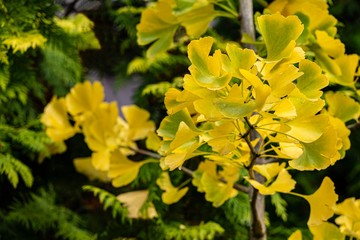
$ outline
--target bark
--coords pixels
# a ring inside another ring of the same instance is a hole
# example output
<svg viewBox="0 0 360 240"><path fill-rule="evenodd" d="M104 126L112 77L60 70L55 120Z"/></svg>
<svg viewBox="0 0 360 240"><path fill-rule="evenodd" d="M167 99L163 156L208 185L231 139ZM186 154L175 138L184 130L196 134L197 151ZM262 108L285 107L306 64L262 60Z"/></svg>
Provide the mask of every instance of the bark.
<svg viewBox="0 0 360 240"><path fill-rule="evenodd" d="M264 196L259 193L258 190L251 187L249 194L250 203L251 209L251 217L250 239L253 240L266 240L265 212L265 200ZM252 0L239 0L239 6L240 4L239 13L239 17L241 25L240 31L242 37L245 34L249 35L255 41L255 32L254 21L253 4ZM250 167L249 172L251 176L259 182L264 182L264 178L261 176L253 172L252 167ZM259 136L254 129L250 135L251 139L259 137ZM243 44L244 47L256 50L252 44ZM256 158L256 163L263 163L264 159L260 158ZM257 150L255 146L255 153Z"/></svg>

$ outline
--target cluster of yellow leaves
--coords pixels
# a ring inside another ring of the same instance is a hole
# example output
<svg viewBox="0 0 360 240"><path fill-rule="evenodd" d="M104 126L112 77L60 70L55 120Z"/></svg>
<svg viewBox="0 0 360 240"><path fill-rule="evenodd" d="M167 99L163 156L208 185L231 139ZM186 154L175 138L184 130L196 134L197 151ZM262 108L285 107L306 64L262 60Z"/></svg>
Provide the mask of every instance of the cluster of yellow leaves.
<svg viewBox="0 0 360 240"><path fill-rule="evenodd" d="M322 221L318 222L319 223L313 222L309 223L309 228L315 240L329 239L340 240L344 240L346 236L351 238L360 239L360 200L356 200L355 198L350 198L346 199L340 203L335 204L336 200L334 198L326 201L327 214L323 216ZM323 196L324 191L320 192L318 189L317 194L316 193L311 196L313 204L316 204L317 198L325 198L330 196ZM298 230L287 239L292 240L303 240L301 232ZM334 219L336 224L330 222L326 222L326 220L333 216L334 212L338 216ZM314 205L313 208L321 208L321 206ZM324 184L319 188L325 188L322 186L326 184ZM310 205L312 204L309 200Z"/></svg>
<svg viewBox="0 0 360 240"><path fill-rule="evenodd" d="M290 168L300 170L322 170L344 157L345 151L350 148L349 132L344 123L349 120L359 120L359 104L346 96L329 92L325 97L330 104L326 110L322 89L329 85L329 75L324 73L319 65L305 58L305 50L298 46L298 42L304 42L304 33L310 39L309 27L314 30L320 23L305 24L295 15L284 16L278 13L259 16L257 24L267 51L266 57L260 57L253 50L243 49L231 44L227 44L224 52L217 50L213 51L212 46L215 40L209 37L191 41L188 47L188 56L191 62L190 74L185 75L183 90L172 88L165 94L165 104L168 115L161 123L158 133L163 140L159 151L162 156L161 163L162 168L172 170L179 168L189 159L201 155L208 160L199 165L193 183L201 192L205 192L205 197L217 207L229 198L235 195L231 186L241 177L245 179L262 194L269 195L277 192L290 193L296 184L286 169ZM255 145L259 145L256 154L261 157L287 159L287 163L282 164L274 163L254 166L252 169L265 177L265 184L245 176L238 176L239 170L248 166L253 159ZM249 143L246 139L251 129L258 131L260 137ZM236 172L236 178L228 179L221 172L229 168ZM350 106L343 108L338 107L345 98ZM328 194L335 194L333 189L328 188ZM276 5L269 5L273 10ZM313 200L303 197L310 202ZM205 149L210 146L211 151Z"/></svg>
<svg viewBox="0 0 360 240"><path fill-rule="evenodd" d="M86 82L78 84L72 88L69 94L62 98L53 97L51 101L45 108L44 113L41 118L42 123L46 126L46 134L55 142L63 142L78 133L83 133L87 144L92 153L90 158L75 159L74 163L79 171L93 178L97 178L104 181L111 180L114 186L123 186L128 184L135 179L141 166L152 160L147 160L136 162L129 160L127 156L134 154L137 149L136 141L146 138L149 132L153 132L155 127L153 122L149 118L150 116L148 112L134 105L121 107L124 118L119 116L116 102L108 103L104 101L104 89L100 82Z"/></svg>
<svg viewBox="0 0 360 240"><path fill-rule="evenodd" d="M151 57L168 49L173 46L173 37L180 26L184 27L188 35L197 38L199 37L207 30L209 23L218 15L214 8L214 1L208 0L195 1L195 0L186 1L182 0L160 0L157 2L152 4L142 12L140 23L137 26L137 40L139 45L146 45L152 43L151 47L147 51L147 56Z"/></svg>
<svg viewBox="0 0 360 240"><path fill-rule="evenodd" d="M348 111L340 110L345 114L350 114L349 111L353 114L354 120L358 121L360 113L360 104L353 101L351 97L355 96L359 96L359 90L356 89L356 76L359 75L358 70L359 56L355 54L345 54L345 46L340 40L336 38L337 30L336 26L337 20L329 13L326 1L318 0L274 0L267 8L264 12L280 13L284 16L297 15L301 20L304 25L304 29L297 43L310 55L314 55L316 63L321 67L331 84L338 84L348 88L353 94L343 94L340 99L347 103L351 102L352 109ZM327 101L330 107L337 102ZM339 93L335 98L340 98ZM340 119L346 122L348 119Z"/></svg>

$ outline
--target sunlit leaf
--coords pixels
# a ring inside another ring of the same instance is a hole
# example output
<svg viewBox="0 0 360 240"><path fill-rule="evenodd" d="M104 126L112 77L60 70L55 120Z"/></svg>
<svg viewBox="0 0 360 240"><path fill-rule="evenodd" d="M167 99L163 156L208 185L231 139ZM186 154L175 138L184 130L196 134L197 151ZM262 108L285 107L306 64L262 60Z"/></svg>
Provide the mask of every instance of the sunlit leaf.
<svg viewBox="0 0 360 240"><path fill-rule="evenodd" d="M92 181L97 179L104 182L109 182L110 180L107 175L107 172L105 171L100 171L94 168L93 164L92 163L92 159L89 157L85 158L78 158L74 159L74 163L73 161L76 170L80 173L85 175L86 176Z"/></svg>
<svg viewBox="0 0 360 240"><path fill-rule="evenodd" d="M149 132L154 131L155 127L155 126L154 122L149 119L150 117L150 113L144 109L138 107L138 106L134 105L130 105L128 106L124 106L121 108L128 125L129 130L128 131L128 137L132 140L139 140L145 138L148 134Z"/></svg>
<svg viewBox="0 0 360 240"><path fill-rule="evenodd" d="M289 240L300 240L304 239L302 237L302 232L299 230L297 230L291 234L288 239Z"/></svg>
<svg viewBox="0 0 360 240"><path fill-rule="evenodd" d="M328 105L329 105L328 110L328 111L330 115L340 119L345 122L346 122L353 119L354 120L358 121L358 120L360 116L360 104L350 97L341 92L332 92L330 91L325 94L325 98Z"/></svg>
<svg viewBox="0 0 360 240"><path fill-rule="evenodd" d="M147 190L140 190L138 191L127 192L117 196L117 199L121 202L127 207L128 211L128 217L131 218L136 218L149 219L157 217L157 213L155 207L151 204L149 204L145 210L146 211L141 211L145 204L147 200L149 191Z"/></svg>
<svg viewBox="0 0 360 240"><path fill-rule="evenodd" d="M308 227L314 226L318 226L332 217L334 213L333 208L338 200L338 196L335 192L335 188L333 183L329 177L325 177L322 182L320 186L314 193L310 195L306 195L296 194L298 196L302 197L307 200L310 206L310 215L308 221Z"/></svg>
<svg viewBox="0 0 360 240"><path fill-rule="evenodd" d="M324 222L319 225L313 226L309 226L309 228L312 234L313 234L314 240L322 240L326 239L339 240L343 240L345 239L345 235L341 233L339 228L335 225L329 222Z"/></svg>
<svg viewBox="0 0 360 240"><path fill-rule="evenodd" d="M188 187L181 188L175 187L172 184L168 173L166 172L162 172L162 173L156 182L159 187L163 190L165 191L162 195L162 201L166 204L172 204L177 202L187 193L188 189Z"/></svg>
<svg viewBox="0 0 360 240"><path fill-rule="evenodd" d="M33 48L42 47L47 40L43 35L39 33L34 31L35 32L31 32L23 33L6 37L6 39L2 41L3 44L8 47L13 49L14 54L15 53L19 50L22 54L30 48Z"/></svg>
<svg viewBox="0 0 360 240"><path fill-rule="evenodd" d="M224 71L222 67L222 61L221 63L222 54L219 50L215 51L214 56L209 56L210 52L214 39L210 37L206 37L199 40L193 40L188 46L188 56L192 64L189 68L190 72L194 79L200 86L205 87L211 89L220 89L224 87L228 84L231 79L231 75Z"/></svg>
<svg viewBox="0 0 360 240"><path fill-rule="evenodd" d="M258 27L261 34L264 40L267 50L267 54L266 61L277 61L290 56L295 47L297 38L299 37L302 32L304 27L299 19L295 16L291 16L285 17L277 13L278 14L267 15L263 15L257 18Z"/></svg>
<svg viewBox="0 0 360 240"><path fill-rule="evenodd" d="M332 126L328 126L323 133L320 138L313 142L307 143L302 143L303 151L302 155L298 158L289 162L290 166L298 170L313 170L317 169L318 170L326 168L331 165L335 163L340 157L340 155L337 150L337 139L335 130Z"/></svg>
<svg viewBox="0 0 360 240"><path fill-rule="evenodd" d="M335 38L329 36L327 32L323 31L315 31L315 36L316 34L317 41L321 48L331 57L336 58L344 54L345 52L345 45L338 39L333 39Z"/></svg>
<svg viewBox="0 0 360 240"><path fill-rule="evenodd" d="M147 163L147 161L145 161L135 162L130 160L119 151L117 150L111 154L110 161L110 166L109 170L108 175L112 180L112 183L114 187L119 187L124 186L134 181L138 174L140 169L143 165Z"/></svg>
<svg viewBox="0 0 360 240"><path fill-rule="evenodd" d="M320 67L316 64L315 63L308 60L302 60L299 65L299 70L304 73L303 74L302 76L297 79L297 83L296 85L302 93L311 99L316 99L320 97L321 97L322 93L321 89L327 86L328 85L328 81L326 77L322 73L322 71Z"/></svg>
<svg viewBox="0 0 360 240"><path fill-rule="evenodd" d="M350 87L354 88L355 80L355 75L359 60L359 56L355 54L351 54L353 55L343 55L339 57L334 59L334 61L338 66L341 70L341 72L337 74L332 74L331 72L327 75L329 79L330 82L336 83L341 85Z"/></svg>
<svg viewBox="0 0 360 240"><path fill-rule="evenodd" d="M46 133L52 140L56 142L60 142L74 136L77 131L70 123L68 117L67 110L64 98L53 97L49 104L45 107L43 115L41 117L41 121L46 127Z"/></svg>
<svg viewBox="0 0 360 240"><path fill-rule="evenodd" d="M83 83L79 83L72 88L70 92L66 97L66 104L69 111L73 116L95 111L100 105L104 99L104 91L103 87L101 83L97 81L93 83L89 82L88 80Z"/></svg>

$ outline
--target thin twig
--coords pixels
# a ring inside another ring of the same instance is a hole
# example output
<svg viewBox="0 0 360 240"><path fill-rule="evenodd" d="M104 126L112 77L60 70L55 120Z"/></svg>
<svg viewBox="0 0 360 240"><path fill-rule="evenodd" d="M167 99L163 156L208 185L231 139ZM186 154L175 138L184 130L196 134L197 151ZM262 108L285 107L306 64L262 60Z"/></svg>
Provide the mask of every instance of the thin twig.
<svg viewBox="0 0 360 240"><path fill-rule="evenodd" d="M360 122L356 122L356 123L349 125L346 127L350 130L353 131L360 127Z"/></svg>
<svg viewBox="0 0 360 240"><path fill-rule="evenodd" d="M161 159L161 155L158 154L147 150L141 149L136 149L129 147L124 147L122 148L127 148L135 152L148 156L158 159ZM237 190L245 193L249 193L249 188L246 186L235 183L233 186L233 188ZM194 176L194 172L186 167L182 166L179 169L189 176L193 178ZM218 180L226 184L228 182L224 179L220 179Z"/></svg>

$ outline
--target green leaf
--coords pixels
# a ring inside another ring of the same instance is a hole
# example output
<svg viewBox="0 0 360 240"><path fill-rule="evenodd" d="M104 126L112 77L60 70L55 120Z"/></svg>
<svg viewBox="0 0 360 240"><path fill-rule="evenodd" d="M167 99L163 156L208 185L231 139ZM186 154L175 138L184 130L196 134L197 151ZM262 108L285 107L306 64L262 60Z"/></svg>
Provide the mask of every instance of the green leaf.
<svg viewBox="0 0 360 240"><path fill-rule="evenodd" d="M19 178L21 177L27 187L31 187L33 183L34 180L30 168L23 163L19 160L15 158L11 155L7 153L8 154L0 154L0 175L1 175L5 174L10 182L14 188L16 188L19 182Z"/></svg>

